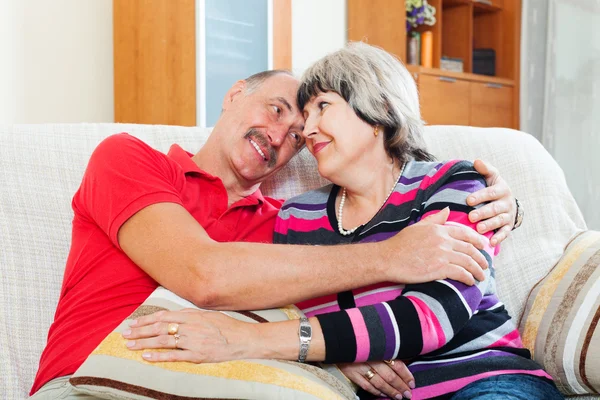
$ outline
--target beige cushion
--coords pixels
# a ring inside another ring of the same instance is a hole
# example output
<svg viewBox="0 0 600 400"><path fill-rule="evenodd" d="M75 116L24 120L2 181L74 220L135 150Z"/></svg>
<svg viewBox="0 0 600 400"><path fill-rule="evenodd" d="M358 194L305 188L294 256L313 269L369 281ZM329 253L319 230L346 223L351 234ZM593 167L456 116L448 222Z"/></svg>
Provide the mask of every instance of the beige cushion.
<svg viewBox="0 0 600 400"><path fill-rule="evenodd" d="M266 360L242 360L219 363L194 364L185 362L149 363L141 358L142 351L129 351L125 345L126 341L121 334L129 325L130 320L162 310L176 311L186 308L197 308L191 303L162 288L158 288L134 313L107 336L72 377L69 382L80 392L106 399L145 399L168 398L203 399L326 399L339 400L356 398L348 382L339 380L327 372L315 366L288 361ZM294 305L279 309L242 312L223 312L232 317L249 323L283 321L300 318L303 314Z"/></svg>
<svg viewBox="0 0 600 400"><path fill-rule="evenodd" d="M564 255L556 266L531 292L520 326L524 344L531 350L534 357L556 380L557 387L565 394L590 394L600 392L600 328L598 324L600 317L600 232L587 231L577 237L568 247Z"/></svg>

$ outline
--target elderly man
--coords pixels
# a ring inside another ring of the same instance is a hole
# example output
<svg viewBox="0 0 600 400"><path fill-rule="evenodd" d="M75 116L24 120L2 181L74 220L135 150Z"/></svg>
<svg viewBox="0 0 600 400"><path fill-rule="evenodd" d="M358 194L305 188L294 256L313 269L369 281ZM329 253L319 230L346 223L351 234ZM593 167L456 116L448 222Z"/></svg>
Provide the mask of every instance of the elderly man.
<svg viewBox="0 0 600 400"><path fill-rule="evenodd" d="M204 308L221 309L255 309L279 306L384 281L408 283L450 278L473 284L474 278L482 280L486 261L477 249L482 247L479 236L465 228L442 225L444 221L428 220L418 223L385 242L335 247L271 245L273 226L281 201L263 197L259 190L260 183L282 168L302 147L303 116L296 104L297 80L286 71L269 71L239 81L228 91L222 104L223 111L208 140L199 152L193 156L174 144L166 155L127 134L113 135L100 143L91 157L80 187L72 201L74 213L72 243L56 313L31 393L39 392L39 398L52 398L53 394L69 390L67 380L58 378L72 375L104 337L129 315L160 285ZM482 163L477 164L492 186L477 194L473 204L491 200L495 202L478 209L477 221L487 219L485 231L499 228L495 239L501 242L512 228L516 213L515 201L505 183Z"/></svg>

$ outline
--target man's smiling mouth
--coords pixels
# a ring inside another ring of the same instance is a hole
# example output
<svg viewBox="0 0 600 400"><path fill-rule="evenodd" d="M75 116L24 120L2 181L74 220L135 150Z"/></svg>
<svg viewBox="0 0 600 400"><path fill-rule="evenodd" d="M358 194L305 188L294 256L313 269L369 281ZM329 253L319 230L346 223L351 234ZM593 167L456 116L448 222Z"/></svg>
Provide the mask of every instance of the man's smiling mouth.
<svg viewBox="0 0 600 400"><path fill-rule="evenodd" d="M256 150L263 158L266 161L268 161L268 159L265 154L261 149L259 145L254 141L251 139L249 139L250 142Z"/></svg>

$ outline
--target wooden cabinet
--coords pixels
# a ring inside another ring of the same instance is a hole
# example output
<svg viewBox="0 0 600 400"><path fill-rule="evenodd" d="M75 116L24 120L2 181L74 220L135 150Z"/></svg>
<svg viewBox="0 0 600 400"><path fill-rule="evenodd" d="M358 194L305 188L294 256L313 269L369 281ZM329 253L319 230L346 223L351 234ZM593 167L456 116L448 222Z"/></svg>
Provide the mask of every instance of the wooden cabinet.
<svg viewBox="0 0 600 400"><path fill-rule="evenodd" d="M416 32L431 31L433 39L433 69L415 65L406 65L418 81L422 116L428 124L446 124L519 128L520 44L521 10L521 0L427 0L436 10L436 23L432 26L420 26ZM406 12L404 0L347 0L348 14L348 40L360 40L381 47L406 62ZM473 58L474 51L480 49L495 53L495 76L473 74L474 70L481 71ZM462 59L464 72L451 72L440 69L442 56Z"/></svg>
<svg viewBox="0 0 600 400"><path fill-rule="evenodd" d="M422 119L429 125L459 125L485 127L496 127L517 128L514 122L514 88L509 80L495 78L493 82L488 82L486 78L471 74L460 74L442 71L431 68L421 68L409 67L418 85Z"/></svg>
<svg viewBox="0 0 600 400"><path fill-rule="evenodd" d="M496 83L482 83L472 82L470 85L470 125L484 127L504 127L513 128L513 123L512 119L513 111L513 88Z"/></svg>
<svg viewBox="0 0 600 400"><path fill-rule="evenodd" d="M418 80L422 117L427 124L436 125L470 125L470 107L469 103L470 91L470 83L465 81L443 76L437 76L419 75Z"/></svg>

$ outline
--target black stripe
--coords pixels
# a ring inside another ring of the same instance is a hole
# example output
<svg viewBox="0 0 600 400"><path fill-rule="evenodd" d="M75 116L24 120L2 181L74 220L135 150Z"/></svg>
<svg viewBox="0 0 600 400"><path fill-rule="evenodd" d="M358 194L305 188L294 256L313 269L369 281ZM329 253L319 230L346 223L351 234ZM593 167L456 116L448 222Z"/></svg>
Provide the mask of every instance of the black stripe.
<svg viewBox="0 0 600 400"><path fill-rule="evenodd" d="M427 357L444 357L444 353L452 351L470 342L488 334L501 326L511 319L507 312L503 308L502 312L490 311L483 311L476 313L457 335L452 338L446 345L439 349L428 354ZM449 356L454 358L454 355Z"/></svg>
<svg viewBox="0 0 600 400"><path fill-rule="evenodd" d="M393 313L398 325L400 340L400 346L399 353L397 358L411 358L420 354L423 348L422 333L420 327L420 321L416 310L410 300L404 297L399 297L391 301L387 302Z"/></svg>
<svg viewBox="0 0 600 400"><path fill-rule="evenodd" d="M365 321L365 325L368 327L368 331L370 344L370 350L368 360L383 360L384 358L386 346L386 338L384 329L378 313L374 306L367 306L359 308L359 309Z"/></svg>
<svg viewBox="0 0 600 400"><path fill-rule="evenodd" d="M356 308L356 305L354 296L352 292L353 291L344 291L337 294L338 303L341 309L345 309Z"/></svg>
<svg viewBox="0 0 600 400"><path fill-rule="evenodd" d="M413 372L413 375L420 388L422 387L461 378L468 376L472 376L492 371L505 370L512 370L531 371L542 370L541 366L532 360L517 356L496 356L494 357L488 357L480 359L461 361L453 365L441 366L433 366L429 370Z"/></svg>
<svg viewBox="0 0 600 400"><path fill-rule="evenodd" d="M353 326L347 313L343 311L339 312L329 313L316 316L321 326L325 342L326 354L324 363L354 362L356 357L357 347Z"/></svg>
<svg viewBox="0 0 600 400"><path fill-rule="evenodd" d="M433 282L407 285L403 291L403 295L411 291L419 292L429 296L438 301L442 306L450 322L454 334L458 332L468 323L470 316L469 312L465 308L464 304L454 290L444 284L435 281Z"/></svg>

